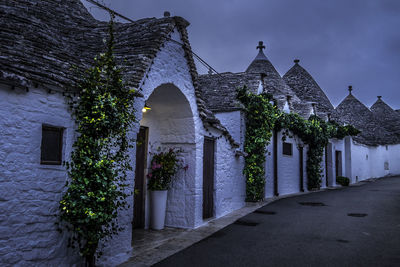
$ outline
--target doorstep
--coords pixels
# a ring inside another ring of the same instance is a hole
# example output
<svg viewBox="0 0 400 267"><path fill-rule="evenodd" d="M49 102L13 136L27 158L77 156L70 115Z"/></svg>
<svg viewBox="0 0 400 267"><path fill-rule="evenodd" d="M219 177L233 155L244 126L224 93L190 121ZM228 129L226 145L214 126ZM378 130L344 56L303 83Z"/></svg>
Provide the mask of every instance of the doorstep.
<svg viewBox="0 0 400 267"><path fill-rule="evenodd" d="M209 220L206 224L194 229L182 229L166 227L164 230L151 230L137 229L133 231L132 257L128 261L118 266L122 267L145 266L150 266L186 248L200 241L234 222L238 219L246 215L271 202L276 199L268 199L264 201L255 203L246 203L246 206L240 209L234 211L220 218Z"/></svg>

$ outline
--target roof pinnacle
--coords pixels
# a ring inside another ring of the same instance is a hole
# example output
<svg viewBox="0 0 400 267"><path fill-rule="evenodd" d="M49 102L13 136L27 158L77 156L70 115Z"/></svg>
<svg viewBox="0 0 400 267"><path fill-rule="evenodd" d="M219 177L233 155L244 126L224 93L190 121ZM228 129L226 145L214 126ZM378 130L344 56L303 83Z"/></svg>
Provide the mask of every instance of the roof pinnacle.
<svg viewBox="0 0 400 267"><path fill-rule="evenodd" d="M349 94L350 95L352 95L352 90L353 90L351 85L348 86Z"/></svg>
<svg viewBox="0 0 400 267"><path fill-rule="evenodd" d="M261 53L262 51L262 50L266 48L264 44L263 46L263 41L259 41L259 44L256 48L257 50L258 48Z"/></svg>
<svg viewBox="0 0 400 267"><path fill-rule="evenodd" d="M294 59L294 63L297 64L301 61L298 59Z"/></svg>
<svg viewBox="0 0 400 267"><path fill-rule="evenodd" d="M377 96L378 99L381 100L382 96Z"/></svg>

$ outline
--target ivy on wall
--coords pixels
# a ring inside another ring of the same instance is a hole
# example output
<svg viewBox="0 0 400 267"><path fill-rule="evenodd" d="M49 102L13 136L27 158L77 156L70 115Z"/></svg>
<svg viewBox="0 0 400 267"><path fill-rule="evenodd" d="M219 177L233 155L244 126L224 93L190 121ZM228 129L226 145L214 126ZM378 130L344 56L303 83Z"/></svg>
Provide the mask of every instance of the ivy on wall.
<svg viewBox="0 0 400 267"><path fill-rule="evenodd" d="M295 113L285 113L279 110L273 103L271 95L265 93L258 95L248 92L245 86L238 90L237 99L245 106L246 114L246 129L244 149L248 156L245 157L245 162L244 173L246 177L246 201L259 201L264 198L265 176L265 159L266 147L270 142L273 129L280 130L285 129L284 138L288 135L289 131L296 135L308 146L306 171L308 178L308 190L319 189L321 181L321 165L324 149L328 143L330 138L336 138L341 139L346 136L359 134L359 130L350 125L342 126L335 122L331 121L326 122L313 114L308 120Z"/></svg>
<svg viewBox="0 0 400 267"><path fill-rule="evenodd" d="M65 222L65 227L73 233L69 241L70 246L79 248L81 256L85 257L88 266L94 266L95 255L100 241L115 234L121 230L116 220L118 211L126 207L126 183L127 171L131 169L128 156L129 140L127 136L127 131L135 120L135 110L133 109L134 91L127 88L122 81L121 70L117 67L113 53L114 38L113 33L113 20L111 19L109 26L109 35L105 52L96 57L93 66L86 70L77 86L80 92L79 98L73 108L73 116L77 125L78 137L74 143L70 161L66 163L70 180L66 183L67 189L60 202L60 219Z"/></svg>
<svg viewBox="0 0 400 267"><path fill-rule="evenodd" d="M246 201L258 201L264 199L265 175L265 161L266 147L270 142L275 122L278 116L278 109L271 103L272 99L272 96L264 93L259 95L253 94L247 91L246 86L238 90L237 98L246 107L246 129L244 146L244 150L247 154L245 161L244 174L246 177Z"/></svg>

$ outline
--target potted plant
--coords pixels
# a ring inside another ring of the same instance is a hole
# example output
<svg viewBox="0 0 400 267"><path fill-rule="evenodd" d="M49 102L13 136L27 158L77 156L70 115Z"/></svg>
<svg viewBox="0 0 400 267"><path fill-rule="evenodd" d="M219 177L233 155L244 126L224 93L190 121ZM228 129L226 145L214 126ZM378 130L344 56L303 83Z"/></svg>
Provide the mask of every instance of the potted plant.
<svg viewBox="0 0 400 267"><path fill-rule="evenodd" d="M172 178L174 177L181 166L181 161L179 158L179 153L182 151L171 148L169 150L160 152L153 155L151 162L151 172L147 175L148 179L148 183L147 184L150 191L150 195L151 223L150 225L152 229L160 230L164 228L166 210L167 194L169 188L171 183ZM187 166L183 169L187 170Z"/></svg>

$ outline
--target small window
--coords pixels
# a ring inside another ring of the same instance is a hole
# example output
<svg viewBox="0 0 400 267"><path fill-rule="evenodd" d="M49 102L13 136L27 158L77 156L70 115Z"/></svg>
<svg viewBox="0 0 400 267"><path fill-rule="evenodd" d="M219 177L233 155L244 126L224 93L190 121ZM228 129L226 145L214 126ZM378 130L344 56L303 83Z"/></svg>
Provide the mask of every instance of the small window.
<svg viewBox="0 0 400 267"><path fill-rule="evenodd" d="M63 128L43 125L42 128L41 154L41 164L56 165L61 165L62 161L62 144Z"/></svg>
<svg viewBox="0 0 400 267"><path fill-rule="evenodd" d="M292 156L293 154L292 147L292 143L283 142L283 155L285 155Z"/></svg>

